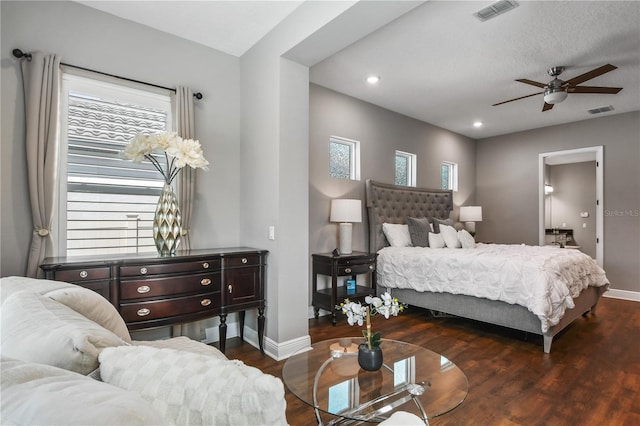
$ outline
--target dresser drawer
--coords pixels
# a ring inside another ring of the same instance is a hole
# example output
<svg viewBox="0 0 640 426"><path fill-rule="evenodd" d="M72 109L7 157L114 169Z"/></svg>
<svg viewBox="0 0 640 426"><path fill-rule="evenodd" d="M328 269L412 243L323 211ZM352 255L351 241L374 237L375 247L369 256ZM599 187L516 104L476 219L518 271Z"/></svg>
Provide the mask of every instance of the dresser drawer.
<svg viewBox="0 0 640 426"><path fill-rule="evenodd" d="M174 262L163 264L148 264L128 265L120 267L120 276L124 278L164 274L181 273L189 272L194 273L219 270L222 262L217 258L199 261L185 262Z"/></svg>
<svg viewBox="0 0 640 426"><path fill-rule="evenodd" d="M55 280L81 284L83 281L103 280L109 280L110 276L110 271L109 267L98 267L94 268L83 268L59 270L55 271Z"/></svg>
<svg viewBox="0 0 640 426"><path fill-rule="evenodd" d="M120 304L120 313L125 322L129 323L133 322L155 320L196 313L210 311L215 315L214 311L219 310L221 303L221 297L219 292L209 294L177 298L169 300L147 301L135 303Z"/></svg>
<svg viewBox="0 0 640 426"><path fill-rule="evenodd" d="M146 298L161 296L168 296L191 293L219 293L221 280L220 275L220 271L217 272L184 276L175 276L155 278L137 279L122 279L120 285L120 298L124 300Z"/></svg>
<svg viewBox="0 0 640 426"><path fill-rule="evenodd" d="M225 267L234 267L251 266L260 265L260 255L256 254L247 254L245 255L241 255L225 257Z"/></svg>

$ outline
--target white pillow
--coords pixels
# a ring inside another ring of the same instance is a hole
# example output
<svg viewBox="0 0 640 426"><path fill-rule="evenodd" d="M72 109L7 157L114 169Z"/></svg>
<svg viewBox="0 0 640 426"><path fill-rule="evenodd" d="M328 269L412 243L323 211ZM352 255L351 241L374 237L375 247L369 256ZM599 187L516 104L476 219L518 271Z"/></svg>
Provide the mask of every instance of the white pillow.
<svg viewBox="0 0 640 426"><path fill-rule="evenodd" d="M463 229L463 230L458 231L458 238L460 241L463 249L468 249L475 248L476 243L474 237L467 231Z"/></svg>
<svg viewBox="0 0 640 426"><path fill-rule="evenodd" d="M458 234L454 227L447 225L440 224L439 229L440 227L440 233L442 236L447 247L448 248L461 248L462 244L458 238Z"/></svg>
<svg viewBox="0 0 640 426"><path fill-rule="evenodd" d="M443 248L445 247L445 243L443 238L441 234L433 233L429 233L429 247L434 248Z"/></svg>
<svg viewBox="0 0 640 426"><path fill-rule="evenodd" d="M102 380L118 387L133 391L148 401L162 415L176 425L286 425L284 388L281 380L235 360L224 360L196 353L140 346L125 346L105 349L100 355L100 367Z"/></svg>
<svg viewBox="0 0 640 426"><path fill-rule="evenodd" d="M1 320L2 325L1 348L3 356L54 366L87 375L98 367L98 354L105 347L124 345L128 344L113 333L68 307L49 298L30 291L14 292L2 305Z"/></svg>
<svg viewBox="0 0 640 426"><path fill-rule="evenodd" d="M153 407L139 395L67 370L46 365L7 358L2 358L1 363L2 424L24 425L168 425L169 421L161 417Z"/></svg>
<svg viewBox="0 0 640 426"><path fill-rule="evenodd" d="M389 243L393 247L412 247L411 237L409 231L408 225L404 224L399 224L383 223L382 226L383 232Z"/></svg>

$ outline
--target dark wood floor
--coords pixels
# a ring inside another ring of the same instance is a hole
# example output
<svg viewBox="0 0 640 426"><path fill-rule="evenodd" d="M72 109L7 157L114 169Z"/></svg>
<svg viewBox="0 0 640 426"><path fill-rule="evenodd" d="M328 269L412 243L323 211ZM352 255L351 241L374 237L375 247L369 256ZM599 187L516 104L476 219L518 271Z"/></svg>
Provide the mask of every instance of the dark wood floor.
<svg viewBox="0 0 640 426"><path fill-rule="evenodd" d="M435 318L419 308L411 308L396 319L375 318L374 327L383 333L383 337L410 342L443 354L463 370L469 381L469 393L465 401L455 410L430 421L431 426L455 425L640 425L640 303L602 297L596 315L579 319L554 340L550 354L543 354L541 337L459 318ZM268 373L280 377L284 361L277 362L236 338L227 342L227 357L239 359ZM336 337L357 336L360 332L358 327L350 327L342 320L333 328L328 317L309 320L309 332L313 342ZM291 426L314 425L315 421L313 410L287 391L287 418Z"/></svg>

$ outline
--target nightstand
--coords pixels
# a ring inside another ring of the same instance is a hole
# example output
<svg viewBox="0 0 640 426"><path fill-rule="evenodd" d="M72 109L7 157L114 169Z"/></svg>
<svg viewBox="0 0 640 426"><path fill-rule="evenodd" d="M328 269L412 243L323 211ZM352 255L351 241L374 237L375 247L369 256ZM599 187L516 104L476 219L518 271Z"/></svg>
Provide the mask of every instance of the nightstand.
<svg viewBox="0 0 640 426"><path fill-rule="evenodd" d="M375 295L376 281L376 253L360 252L355 251L350 254L335 256L331 253L312 254L312 267L313 283L312 304L314 308L314 316L318 319L320 307L332 313L332 325L336 325L336 313L335 306L346 298L356 301L363 301L367 295ZM344 277L349 276L356 281L355 291L348 292L345 285L338 286L338 277ZM319 274L331 277L331 287L324 289L318 289L317 278ZM357 285L357 275L371 274L368 285Z"/></svg>

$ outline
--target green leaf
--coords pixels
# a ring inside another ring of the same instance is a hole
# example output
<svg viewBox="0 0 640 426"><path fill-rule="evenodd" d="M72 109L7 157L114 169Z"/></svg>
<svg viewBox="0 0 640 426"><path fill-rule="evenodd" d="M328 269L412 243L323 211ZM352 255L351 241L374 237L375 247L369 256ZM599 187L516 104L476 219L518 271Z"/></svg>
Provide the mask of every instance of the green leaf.
<svg viewBox="0 0 640 426"><path fill-rule="evenodd" d="M381 341L381 335L378 331L378 333L373 334L371 343L372 347L377 347L380 345Z"/></svg>

